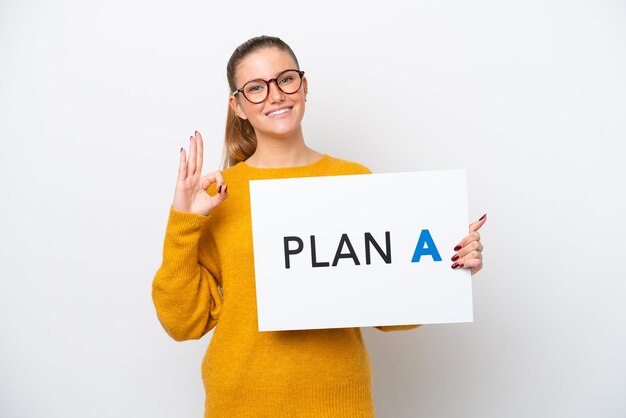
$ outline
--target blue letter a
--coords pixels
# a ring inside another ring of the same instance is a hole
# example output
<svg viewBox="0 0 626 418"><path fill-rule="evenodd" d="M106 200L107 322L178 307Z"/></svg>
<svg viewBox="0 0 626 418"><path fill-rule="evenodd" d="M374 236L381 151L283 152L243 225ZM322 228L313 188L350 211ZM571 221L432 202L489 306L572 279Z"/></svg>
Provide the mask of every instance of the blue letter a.
<svg viewBox="0 0 626 418"><path fill-rule="evenodd" d="M436 247L434 242L428 229L425 229L421 231L411 262L419 262L422 255L428 255L432 256L434 261L442 261L441 257Z"/></svg>

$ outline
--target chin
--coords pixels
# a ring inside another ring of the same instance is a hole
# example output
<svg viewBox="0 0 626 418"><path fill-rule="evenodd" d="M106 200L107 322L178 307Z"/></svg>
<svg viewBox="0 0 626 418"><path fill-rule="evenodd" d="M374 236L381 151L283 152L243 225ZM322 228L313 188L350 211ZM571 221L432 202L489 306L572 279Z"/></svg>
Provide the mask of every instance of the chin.
<svg viewBox="0 0 626 418"><path fill-rule="evenodd" d="M272 131L267 131L263 132L264 135L269 137L282 138L288 138L293 136L297 134L297 130L270 130Z"/></svg>
<svg viewBox="0 0 626 418"><path fill-rule="evenodd" d="M273 126L267 126L262 130L263 134L270 136L284 137L288 137L297 134L300 130L300 123L288 122L290 123L286 123L276 124Z"/></svg>

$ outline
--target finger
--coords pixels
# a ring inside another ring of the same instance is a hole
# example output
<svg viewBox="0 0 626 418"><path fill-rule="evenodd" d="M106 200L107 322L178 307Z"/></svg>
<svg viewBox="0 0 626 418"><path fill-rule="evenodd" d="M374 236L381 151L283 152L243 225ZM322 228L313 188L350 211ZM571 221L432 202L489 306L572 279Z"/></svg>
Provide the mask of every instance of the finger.
<svg viewBox="0 0 626 418"><path fill-rule="evenodd" d="M477 231L473 231L468 235L461 240L454 248L454 251L458 251L473 241L479 241L480 239L480 233Z"/></svg>
<svg viewBox="0 0 626 418"><path fill-rule="evenodd" d="M474 250L470 252L465 256L459 260L460 265L461 264L466 264L471 260L478 259L482 260L482 253L478 251Z"/></svg>
<svg viewBox="0 0 626 418"><path fill-rule="evenodd" d="M197 143L196 169L197 172L201 174L202 173L203 157L203 143L202 138L199 132L196 129L195 134L195 136Z"/></svg>
<svg viewBox="0 0 626 418"><path fill-rule="evenodd" d="M190 138L190 146L188 164L188 174L191 175L195 174L196 170L196 159L197 151L196 141L195 139L192 135Z"/></svg>
<svg viewBox="0 0 626 418"><path fill-rule="evenodd" d="M185 180L185 179L187 175L186 154L184 150L185 149L181 147L179 157L179 172L178 176L179 180Z"/></svg>
<svg viewBox="0 0 626 418"><path fill-rule="evenodd" d="M224 178L222 172L220 171L215 171L217 172L210 173L204 176L204 178L210 179L209 180L208 186L214 183L218 183L216 185L216 190L218 193L222 191L220 189L225 183Z"/></svg>
<svg viewBox="0 0 626 418"><path fill-rule="evenodd" d="M480 252L476 251L472 251L464 257L459 259L452 264L450 267L454 269L459 268L463 268L464 266L473 265L475 262L475 260L480 260L482 263L482 255Z"/></svg>
<svg viewBox="0 0 626 418"><path fill-rule="evenodd" d="M201 177L200 181L200 185L211 199L212 206L219 203L226 196L227 192L227 185L223 182L224 180L220 171L217 172L211 173ZM214 183L220 184L220 181L222 184L216 187L216 194L212 195L209 192L209 187ZM213 197L219 196L217 195L221 195L217 201L214 200Z"/></svg>
<svg viewBox="0 0 626 418"><path fill-rule="evenodd" d="M225 181L223 175L221 171L217 171L213 173L217 184L217 189L218 193L221 193L223 191L221 190L225 185Z"/></svg>
<svg viewBox="0 0 626 418"><path fill-rule="evenodd" d="M464 257L472 251L475 251L482 252L483 247L480 241L473 240L475 241L472 241L464 247L463 247L456 251L456 253L452 256L451 261L456 261L463 257Z"/></svg>
<svg viewBox="0 0 626 418"><path fill-rule="evenodd" d="M470 232L477 231L485 223L487 219L487 215L485 213L479 220L471 224L470 223L469 230Z"/></svg>
<svg viewBox="0 0 626 418"><path fill-rule="evenodd" d="M477 271L481 269L483 265L482 259L480 259L473 258L467 260L454 263L451 267L452 269L467 268Z"/></svg>
<svg viewBox="0 0 626 418"><path fill-rule="evenodd" d="M204 189L207 193L208 195L208 190L210 185L215 182L215 180L213 176L209 175L205 175L205 176L200 177L199 183L198 183L200 188Z"/></svg>
<svg viewBox="0 0 626 418"><path fill-rule="evenodd" d="M211 195L212 206L215 207L225 200L228 196L227 191L227 185L223 185L221 188L221 191L216 194L212 196Z"/></svg>
<svg viewBox="0 0 626 418"><path fill-rule="evenodd" d="M221 192L220 188L224 185L224 176L223 176L221 171L215 171L215 172L207 174L207 175L201 178L207 182L202 184L205 189L207 189L212 183L217 183L216 188L215 188L219 194Z"/></svg>

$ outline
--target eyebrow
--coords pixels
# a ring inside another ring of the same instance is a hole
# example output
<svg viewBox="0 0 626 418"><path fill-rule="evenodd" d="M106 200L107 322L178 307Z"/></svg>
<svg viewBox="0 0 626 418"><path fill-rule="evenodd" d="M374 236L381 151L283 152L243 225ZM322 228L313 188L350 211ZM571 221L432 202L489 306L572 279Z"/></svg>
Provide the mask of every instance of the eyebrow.
<svg viewBox="0 0 626 418"><path fill-rule="evenodd" d="M298 70L297 68L293 68L289 67L291 68L286 68L274 74L274 77L273 77L269 79L275 79L277 75L278 75L288 70ZM244 85L252 81L259 80L267 81L267 79L259 78L254 78L256 79L252 79L245 82L242 84Z"/></svg>

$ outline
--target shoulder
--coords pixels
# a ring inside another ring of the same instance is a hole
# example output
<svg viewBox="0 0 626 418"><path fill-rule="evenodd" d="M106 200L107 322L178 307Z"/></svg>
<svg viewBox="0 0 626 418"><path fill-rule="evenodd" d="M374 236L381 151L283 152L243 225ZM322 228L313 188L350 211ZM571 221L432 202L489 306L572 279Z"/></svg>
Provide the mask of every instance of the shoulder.
<svg viewBox="0 0 626 418"><path fill-rule="evenodd" d="M369 168L362 164L356 162L335 157L326 154L327 167L330 175L337 174L371 174L372 172Z"/></svg>
<svg viewBox="0 0 626 418"><path fill-rule="evenodd" d="M240 163L221 169L220 171L223 176L226 183L235 181L243 179L245 170L242 163Z"/></svg>
<svg viewBox="0 0 626 418"><path fill-rule="evenodd" d="M225 175L230 175L239 171L240 171L242 164L243 163L237 163L237 164L230 166L226 168L222 168L220 171Z"/></svg>

